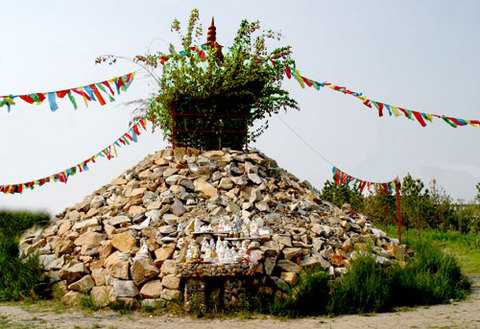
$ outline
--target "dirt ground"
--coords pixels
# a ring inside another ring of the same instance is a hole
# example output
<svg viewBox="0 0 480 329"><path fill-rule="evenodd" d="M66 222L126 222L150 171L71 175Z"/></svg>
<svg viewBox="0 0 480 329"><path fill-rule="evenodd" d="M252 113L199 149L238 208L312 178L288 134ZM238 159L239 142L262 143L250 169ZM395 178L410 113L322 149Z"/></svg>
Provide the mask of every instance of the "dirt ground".
<svg viewBox="0 0 480 329"><path fill-rule="evenodd" d="M30 329L37 328L103 328L107 329L122 328L151 328L174 329L186 328L219 329L223 328L236 329L256 328L257 329L328 328L340 329L371 328L480 328L480 277L475 277L474 282L473 293L463 302L404 310L398 312L369 315L351 315L335 317L320 317L286 320L260 316L249 319L231 318L210 320L194 319L189 317L155 316L139 313L135 313L124 315L111 311L106 311L87 313L76 311L56 309L43 305L34 305L0 304L0 328Z"/></svg>

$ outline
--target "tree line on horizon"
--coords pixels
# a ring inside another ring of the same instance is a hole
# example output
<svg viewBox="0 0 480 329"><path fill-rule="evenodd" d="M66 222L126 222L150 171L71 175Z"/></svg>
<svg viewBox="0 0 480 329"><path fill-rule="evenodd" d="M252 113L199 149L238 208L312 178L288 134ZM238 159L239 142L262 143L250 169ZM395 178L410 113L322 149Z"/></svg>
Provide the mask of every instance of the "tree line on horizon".
<svg viewBox="0 0 480 329"><path fill-rule="evenodd" d="M400 191L401 197L401 209L402 225L407 229L415 229L420 230L430 228L444 231L451 230L467 233L480 233L480 182L476 186L476 194L473 200L469 202L462 202L451 197L446 190L438 186L433 179L428 186L420 178L415 178L409 174L403 178ZM357 184L343 185L338 185L332 180L327 180L320 191L322 198L339 206L348 203L357 211L366 214L374 223L386 227L391 224L395 225L397 220L395 192L382 189L377 189L368 195L362 194Z"/></svg>

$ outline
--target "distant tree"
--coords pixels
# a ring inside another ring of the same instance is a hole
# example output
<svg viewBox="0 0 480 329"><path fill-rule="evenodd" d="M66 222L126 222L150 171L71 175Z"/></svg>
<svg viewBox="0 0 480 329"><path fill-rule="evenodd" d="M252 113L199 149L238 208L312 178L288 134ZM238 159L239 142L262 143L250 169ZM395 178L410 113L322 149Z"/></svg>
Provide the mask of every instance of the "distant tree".
<svg viewBox="0 0 480 329"><path fill-rule="evenodd" d="M374 193L366 197L364 202L365 206L365 214L373 221L377 223L382 224L386 227L388 225L394 222L396 212L396 208L394 191L386 190L382 187L376 189Z"/></svg>
<svg viewBox="0 0 480 329"><path fill-rule="evenodd" d="M362 211L364 207L364 199L359 189L357 184L349 185L338 185L333 181L327 180L324 185L320 193L322 198L323 199L332 203L340 207L346 203L350 204L355 211Z"/></svg>
<svg viewBox="0 0 480 329"><path fill-rule="evenodd" d="M476 188L477 192L475 197L475 201L478 203L480 203L480 183L477 183Z"/></svg>

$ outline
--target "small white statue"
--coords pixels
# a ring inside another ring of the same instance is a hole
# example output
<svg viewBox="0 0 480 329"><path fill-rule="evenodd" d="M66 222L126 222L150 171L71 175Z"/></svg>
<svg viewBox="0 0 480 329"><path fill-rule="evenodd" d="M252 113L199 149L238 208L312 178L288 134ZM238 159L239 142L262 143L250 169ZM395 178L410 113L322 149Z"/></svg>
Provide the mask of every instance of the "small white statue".
<svg viewBox="0 0 480 329"><path fill-rule="evenodd" d="M200 257L200 253L198 244L194 241L191 246L192 246L192 260L198 260Z"/></svg>
<svg viewBox="0 0 480 329"><path fill-rule="evenodd" d="M201 244L201 249L199 250L203 253L205 253L207 248L209 247L209 242L208 242L206 237L204 237Z"/></svg>
<svg viewBox="0 0 480 329"><path fill-rule="evenodd" d="M193 260L193 253L192 246L193 245L189 244L187 250L186 256L186 260L189 262Z"/></svg>
<svg viewBox="0 0 480 329"><path fill-rule="evenodd" d="M217 255L218 262L221 263L222 263L225 255L225 247L223 242L220 237L217 241L215 250Z"/></svg>
<svg viewBox="0 0 480 329"><path fill-rule="evenodd" d="M247 240L243 240L241 244L240 251L240 255L241 257L245 257L246 253L247 255L248 247L248 242Z"/></svg>

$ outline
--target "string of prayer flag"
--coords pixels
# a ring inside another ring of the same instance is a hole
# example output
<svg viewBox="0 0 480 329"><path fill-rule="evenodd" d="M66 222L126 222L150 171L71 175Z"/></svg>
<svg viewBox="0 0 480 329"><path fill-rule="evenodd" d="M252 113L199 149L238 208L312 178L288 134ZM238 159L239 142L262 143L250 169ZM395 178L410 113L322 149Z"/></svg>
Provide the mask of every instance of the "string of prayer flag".
<svg viewBox="0 0 480 329"><path fill-rule="evenodd" d="M107 160L111 160L117 156L117 149L130 144L132 142L136 143L143 129L146 130L146 119L140 118L123 134L118 138L114 142L85 160L73 166L51 175L43 178L33 180L28 182L4 185L0 185L0 193L12 194L21 193L28 189L33 190L33 189L44 185L48 183L57 182L67 183L69 177L89 170L91 165L101 158L106 158Z"/></svg>
<svg viewBox="0 0 480 329"><path fill-rule="evenodd" d="M58 100L67 97L74 109L78 109L78 104L75 98L80 96L87 108L89 102L97 102L102 106L106 104L106 98L110 102L116 101L114 97L122 92L127 91L134 79L136 72L130 72L130 73L103 81L88 84L88 85L55 91L45 92L40 92L21 95L12 95L0 96L0 108L6 106L9 113L11 110L12 106L17 105L18 99L30 104L38 105L47 102L51 111L54 112L59 109Z"/></svg>
<svg viewBox="0 0 480 329"><path fill-rule="evenodd" d="M330 82L319 82L306 77L300 74L299 70L295 67L285 67L285 73L288 78L294 77L303 89L305 86L312 87L319 91L323 87L348 95L350 95L362 102L362 104L370 109L378 111L378 117L383 117L387 112L389 116L402 117L416 121L423 127L427 126L427 123L431 123L435 117L435 119L440 119L451 127L455 128L465 126L480 127L480 120L470 120L438 114L422 112L404 108L399 106L389 104L374 100L363 95L362 93L353 91L345 87L334 84Z"/></svg>
<svg viewBox="0 0 480 329"><path fill-rule="evenodd" d="M376 182L366 181L352 176L335 167L332 168L333 178L336 185L348 185L352 183L356 186L361 194L366 188L370 193L373 187L374 190L379 190L388 191L388 193L392 194L396 187L395 183L398 183L398 179L388 182L380 182L382 183Z"/></svg>

